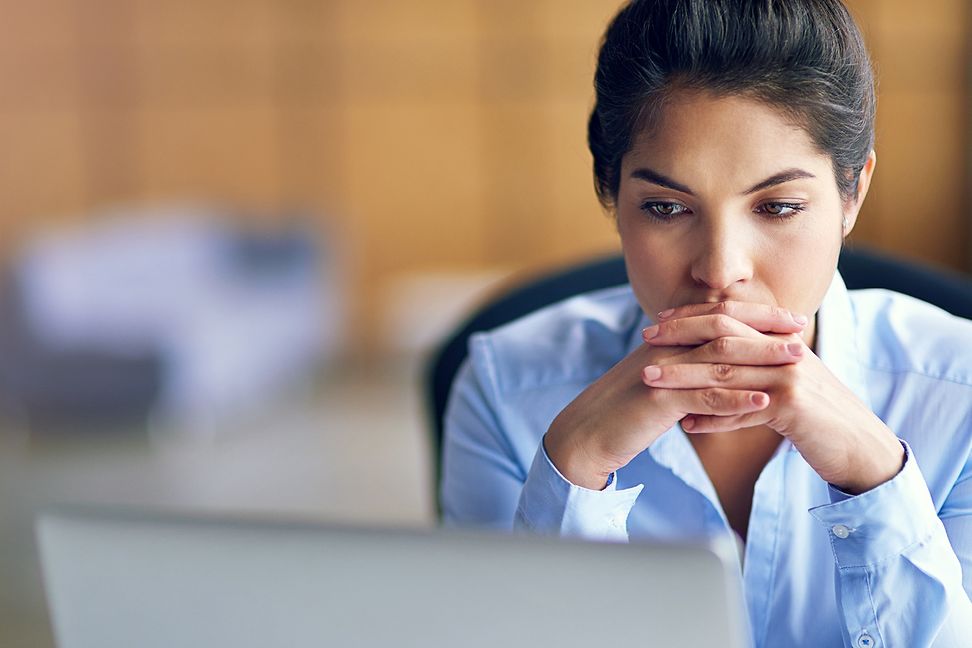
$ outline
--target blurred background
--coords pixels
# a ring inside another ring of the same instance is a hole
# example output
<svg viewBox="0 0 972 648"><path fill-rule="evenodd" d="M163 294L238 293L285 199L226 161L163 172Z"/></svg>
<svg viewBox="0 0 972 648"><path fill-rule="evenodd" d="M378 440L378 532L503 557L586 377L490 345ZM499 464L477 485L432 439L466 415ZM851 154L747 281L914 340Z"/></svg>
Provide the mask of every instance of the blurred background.
<svg viewBox="0 0 972 648"><path fill-rule="evenodd" d="M597 42L617 0L89 0L0 0L0 523L0 646L52 646L32 534L35 510L56 502L89 502L423 525L434 523L431 462L421 392L421 368L430 348L484 296L516 278L618 249L615 232L594 198L585 136ZM946 269L972 271L969 3L954 0L851 0L873 56L879 80L878 169L853 241Z"/></svg>

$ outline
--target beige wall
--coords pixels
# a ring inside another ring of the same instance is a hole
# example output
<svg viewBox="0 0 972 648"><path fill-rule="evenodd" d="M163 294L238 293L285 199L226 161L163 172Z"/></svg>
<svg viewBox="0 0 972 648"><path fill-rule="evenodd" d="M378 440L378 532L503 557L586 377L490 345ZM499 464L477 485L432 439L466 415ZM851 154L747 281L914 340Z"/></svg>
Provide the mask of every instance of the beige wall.
<svg viewBox="0 0 972 648"><path fill-rule="evenodd" d="M972 193L969 188L970 122L970 7L968 0L935 0L919 3L908 0L849 0L861 23L875 63L879 84L879 99L876 148L878 155L877 172L854 239L907 256L966 271L972 269Z"/></svg>
<svg viewBox="0 0 972 648"><path fill-rule="evenodd" d="M332 216L347 234L361 331L368 332L385 282L404 273L441 268L533 267L615 247L613 230L594 199L584 138L596 42L617 2L613 0L330 0L0 0L0 205L0 239L7 252L38 227L83 220L86 213L108 204L191 198L219 199L272 213L297 206ZM916 13L910 0L855 0L851 3L864 25L882 79L878 133L879 169L856 239L946 266L969 269L967 28L969 8L964 0L933 0Z"/></svg>

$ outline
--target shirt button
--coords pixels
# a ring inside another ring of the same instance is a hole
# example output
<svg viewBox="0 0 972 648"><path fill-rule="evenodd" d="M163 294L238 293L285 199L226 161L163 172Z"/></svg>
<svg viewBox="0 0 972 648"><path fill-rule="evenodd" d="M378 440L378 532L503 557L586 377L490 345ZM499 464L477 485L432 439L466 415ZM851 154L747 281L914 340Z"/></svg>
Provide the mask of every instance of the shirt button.
<svg viewBox="0 0 972 648"><path fill-rule="evenodd" d="M865 632L859 636L857 640L857 644L858 648L872 648L876 645L874 641L870 635Z"/></svg>
<svg viewBox="0 0 972 648"><path fill-rule="evenodd" d="M842 539L846 539L850 533L850 529L846 526L842 524L838 524L833 526L831 530L836 537ZM865 645L870 648L871 644L861 644L859 639L858 645ZM865 634L860 637L862 638L866 637L870 642L870 637Z"/></svg>

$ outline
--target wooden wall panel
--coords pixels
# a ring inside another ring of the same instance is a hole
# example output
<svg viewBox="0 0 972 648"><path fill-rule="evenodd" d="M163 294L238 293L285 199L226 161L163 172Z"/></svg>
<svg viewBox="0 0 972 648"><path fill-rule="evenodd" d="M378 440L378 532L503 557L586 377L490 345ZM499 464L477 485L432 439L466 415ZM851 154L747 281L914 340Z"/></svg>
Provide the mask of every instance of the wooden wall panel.
<svg viewBox="0 0 972 648"><path fill-rule="evenodd" d="M567 39L577 42L594 52L609 20L625 2L621 0L572 0L567 11L563 0L535 0L534 4L538 7L540 18L538 31L544 38Z"/></svg>
<svg viewBox="0 0 972 648"><path fill-rule="evenodd" d="M968 10L968 0L934 0L917 4L912 0L866 0L861 8L861 20L876 32L883 34L898 33L902 35L931 32L963 38L967 34L968 24L962 20ZM854 0L845 0L852 7L859 3ZM903 42L898 46L906 46Z"/></svg>
<svg viewBox="0 0 972 648"><path fill-rule="evenodd" d="M478 12L484 0L371 0L365 3L352 0L336 0L336 34L341 43L388 43L411 44L418 47L447 43L460 43L474 37L479 29Z"/></svg>
<svg viewBox="0 0 972 648"><path fill-rule="evenodd" d="M361 100L411 104L418 100L431 103L465 101L472 99L476 91L476 49L471 41L454 43L437 43L416 47L400 43L350 43L342 48L343 77L346 101L353 103Z"/></svg>
<svg viewBox="0 0 972 648"><path fill-rule="evenodd" d="M547 132L549 125L548 113L545 106L537 102L490 102L483 105L480 126L486 135L483 140L483 174L486 180L483 202L485 213L485 242L488 260L500 265L543 264L550 251L546 235L552 209L550 198L553 188Z"/></svg>
<svg viewBox="0 0 972 648"><path fill-rule="evenodd" d="M550 111L547 147L550 152L550 169L553 185L548 210L547 234L552 253L556 261L565 261L589 251L621 251L613 216L603 210L596 198L590 156L584 137L570 137L563 134L577 131L577 124L583 124L583 131L586 135L586 122L589 110L588 102L564 101L553 105Z"/></svg>
<svg viewBox="0 0 972 648"><path fill-rule="evenodd" d="M972 212L968 182L970 150L969 129L969 4L964 0L940 0L917 7L907 0L859 0L850 3L862 23L875 66L879 93L876 141L878 162L872 188L852 239L903 256L948 268L972 270Z"/></svg>
<svg viewBox="0 0 972 648"><path fill-rule="evenodd" d="M594 198L589 155L585 154L586 120L592 97L595 44L608 14L603 9L613 3L600 2L599 18L591 20L591 11L598 3L578 3L578 15L546 2L506 2L482 3L480 36L481 100L485 138L484 159L489 184L486 197L489 225L487 242L489 258L512 267L541 267L616 247L615 237Z"/></svg>
<svg viewBox="0 0 972 648"><path fill-rule="evenodd" d="M134 5L137 18L134 39L150 47L162 49L192 46L222 48L233 50L265 46L271 43L276 22L275 17L279 9L275 0L127 0ZM81 6L88 0L77 0ZM126 0L111 0L115 2L122 2Z"/></svg>
<svg viewBox="0 0 972 648"><path fill-rule="evenodd" d="M28 3L21 0L0 0L0 50L6 54L39 50L66 52L73 52L78 40L77 21L78 0L32 0Z"/></svg>
<svg viewBox="0 0 972 648"><path fill-rule="evenodd" d="M80 91L80 83L76 53L73 49L64 47L47 47L34 44L20 48L14 48L10 42L0 47L0 110L72 110L76 108Z"/></svg>
<svg viewBox="0 0 972 648"><path fill-rule="evenodd" d="M940 265L953 266L961 264L965 257L967 234L962 231L969 223L964 175L967 155L962 138L956 136L967 125L967 117L954 96L941 92L903 93L882 104L877 143L878 163L873 184L874 208L861 217L875 220L877 226L871 230L871 242L914 258L926 258ZM909 124L909 128L901 128L898 124Z"/></svg>
<svg viewBox="0 0 972 648"><path fill-rule="evenodd" d="M275 101L276 75L274 51L269 45L230 47L211 45L158 48L142 44L136 54L139 66L137 84L138 100L141 105L155 109L209 109L215 107L231 108L242 103L262 102L270 105Z"/></svg>
<svg viewBox="0 0 972 648"><path fill-rule="evenodd" d="M0 191L3 205L2 220L3 233L0 237L0 250L7 253L13 252L12 247L25 236L39 229L72 222L77 215L76 207L84 202L86 189L86 174L81 153L83 149L83 131L77 111L48 111L33 110L29 111L0 111L0 138L5 150L0 157Z"/></svg>
<svg viewBox="0 0 972 648"><path fill-rule="evenodd" d="M308 107L300 102L290 102L276 112L279 151L278 170L280 177L280 193L283 208L299 210L328 217L346 213L348 181L347 155L350 149L346 127L346 109L342 106L323 103Z"/></svg>
<svg viewBox="0 0 972 648"><path fill-rule="evenodd" d="M348 107L346 133L351 144L346 152L347 216L367 246L362 249L364 274L372 287L390 275L414 269L426 269L453 266L477 267L489 261L483 257L483 177L478 146L479 125L473 105L466 103L443 104L433 103L396 104L393 108L384 102L361 102Z"/></svg>
<svg viewBox="0 0 972 648"><path fill-rule="evenodd" d="M209 197L259 209L272 209L280 203L279 166L280 153L278 149L276 112L268 103L255 103L211 108L195 107L191 109L147 107L140 111L138 118L139 142L139 165L142 170L142 189L146 199L160 201L189 198L205 200Z"/></svg>

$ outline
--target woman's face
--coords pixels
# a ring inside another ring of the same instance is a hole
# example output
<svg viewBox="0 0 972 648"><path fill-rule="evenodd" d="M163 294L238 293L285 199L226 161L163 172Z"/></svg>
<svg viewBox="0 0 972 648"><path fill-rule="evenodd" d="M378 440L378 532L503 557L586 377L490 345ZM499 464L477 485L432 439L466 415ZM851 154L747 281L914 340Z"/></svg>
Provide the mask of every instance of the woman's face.
<svg viewBox="0 0 972 648"><path fill-rule="evenodd" d="M873 152L863 172L857 199L846 203L840 199L830 157L817 151L805 131L791 124L775 110L743 97L716 98L702 93L681 93L668 102L650 137L644 132L637 137L630 152L623 157L616 208L618 225L631 284L642 308L651 316L665 309L686 304L733 300L771 304L810 316L816 312L833 278L842 239L852 228L874 166ZM812 345L814 328L810 326L803 337Z"/></svg>

